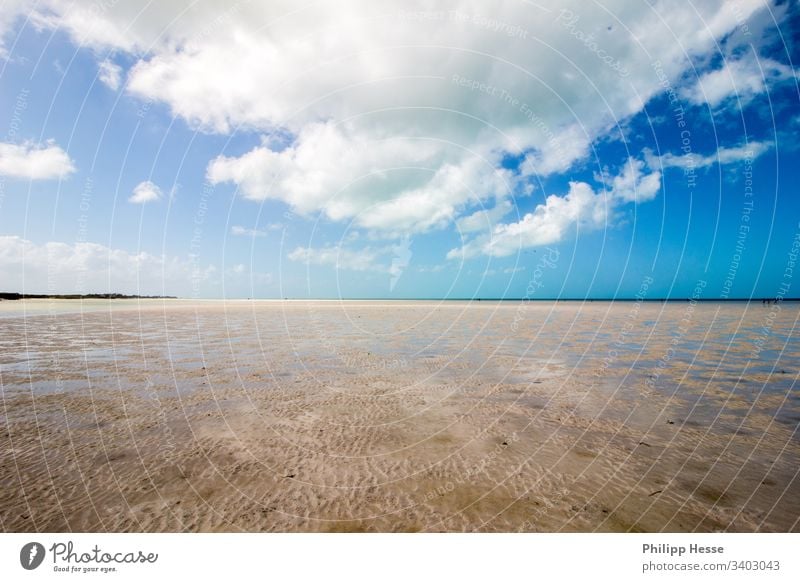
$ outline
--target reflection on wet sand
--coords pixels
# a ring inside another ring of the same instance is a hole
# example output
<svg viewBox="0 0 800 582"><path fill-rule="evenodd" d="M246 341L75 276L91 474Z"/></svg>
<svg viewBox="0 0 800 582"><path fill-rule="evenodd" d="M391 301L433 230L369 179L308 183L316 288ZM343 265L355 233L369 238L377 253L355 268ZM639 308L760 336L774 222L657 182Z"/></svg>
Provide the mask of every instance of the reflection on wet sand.
<svg viewBox="0 0 800 582"><path fill-rule="evenodd" d="M681 303L305 302L200 302L155 300L126 302L0 302L0 378L3 402L0 436L0 523L6 531L718 531L796 531L800 528L798 346L795 329L800 308L786 302L765 335L766 308L760 305L701 303L689 313Z"/></svg>

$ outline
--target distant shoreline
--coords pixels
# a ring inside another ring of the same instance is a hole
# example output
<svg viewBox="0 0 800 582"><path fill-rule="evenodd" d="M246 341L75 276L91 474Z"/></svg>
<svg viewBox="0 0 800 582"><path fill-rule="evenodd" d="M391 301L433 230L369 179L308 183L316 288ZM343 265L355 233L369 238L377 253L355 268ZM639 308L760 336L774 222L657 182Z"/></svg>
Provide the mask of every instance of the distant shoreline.
<svg viewBox="0 0 800 582"><path fill-rule="evenodd" d="M800 302L800 297L786 298L754 297L750 298L651 298L617 297L592 298L556 297L527 298L523 297L491 298L427 298L423 297L419 298L295 298L291 297L277 298L187 298L175 296L147 295L131 295L116 293L76 294L36 294L0 292L0 300L47 299L72 300L95 299L165 299L209 301L280 301L301 302L305 301L402 302L428 302L432 301L463 302L579 302L587 303L600 302L684 303L693 301L699 303L773 303Z"/></svg>
<svg viewBox="0 0 800 582"><path fill-rule="evenodd" d="M69 300L88 299L177 299L177 297L171 296L128 295L116 293L92 294L38 294L16 293L0 293L0 300L46 299L65 299Z"/></svg>

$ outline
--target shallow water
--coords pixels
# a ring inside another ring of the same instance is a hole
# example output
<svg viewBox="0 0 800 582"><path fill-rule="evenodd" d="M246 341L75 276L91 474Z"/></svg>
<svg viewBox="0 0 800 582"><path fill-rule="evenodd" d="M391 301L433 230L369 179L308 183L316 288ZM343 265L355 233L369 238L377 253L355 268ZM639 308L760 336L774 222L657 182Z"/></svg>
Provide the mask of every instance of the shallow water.
<svg viewBox="0 0 800 582"><path fill-rule="evenodd" d="M27 300L0 303L0 371L4 430L0 432L0 522L5 530L230 531L563 531L797 531L799 514L800 345L796 330L800 307L793 303L768 306L739 303L474 302L84 301Z"/></svg>

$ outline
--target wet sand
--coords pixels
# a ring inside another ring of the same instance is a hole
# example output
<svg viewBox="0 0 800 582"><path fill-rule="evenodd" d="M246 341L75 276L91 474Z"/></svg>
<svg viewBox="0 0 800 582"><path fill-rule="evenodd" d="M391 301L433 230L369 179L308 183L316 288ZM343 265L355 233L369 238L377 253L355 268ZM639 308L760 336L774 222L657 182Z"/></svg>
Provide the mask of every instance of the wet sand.
<svg viewBox="0 0 800 582"><path fill-rule="evenodd" d="M0 303L0 528L5 531L542 531L800 531L800 418L798 306L700 303L456 302L83 301L29 300Z"/></svg>

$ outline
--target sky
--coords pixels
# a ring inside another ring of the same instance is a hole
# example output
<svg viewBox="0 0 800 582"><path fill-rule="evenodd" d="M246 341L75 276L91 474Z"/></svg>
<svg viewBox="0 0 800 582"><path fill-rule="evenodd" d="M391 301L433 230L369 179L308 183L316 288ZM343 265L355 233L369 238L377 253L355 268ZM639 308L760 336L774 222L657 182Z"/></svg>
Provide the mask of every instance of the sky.
<svg viewBox="0 0 800 582"><path fill-rule="evenodd" d="M758 0L542 2L413 1L267 2L0 1L0 291L35 293L123 293L201 298L731 298L800 296L800 148L800 10L797 3Z"/></svg>

